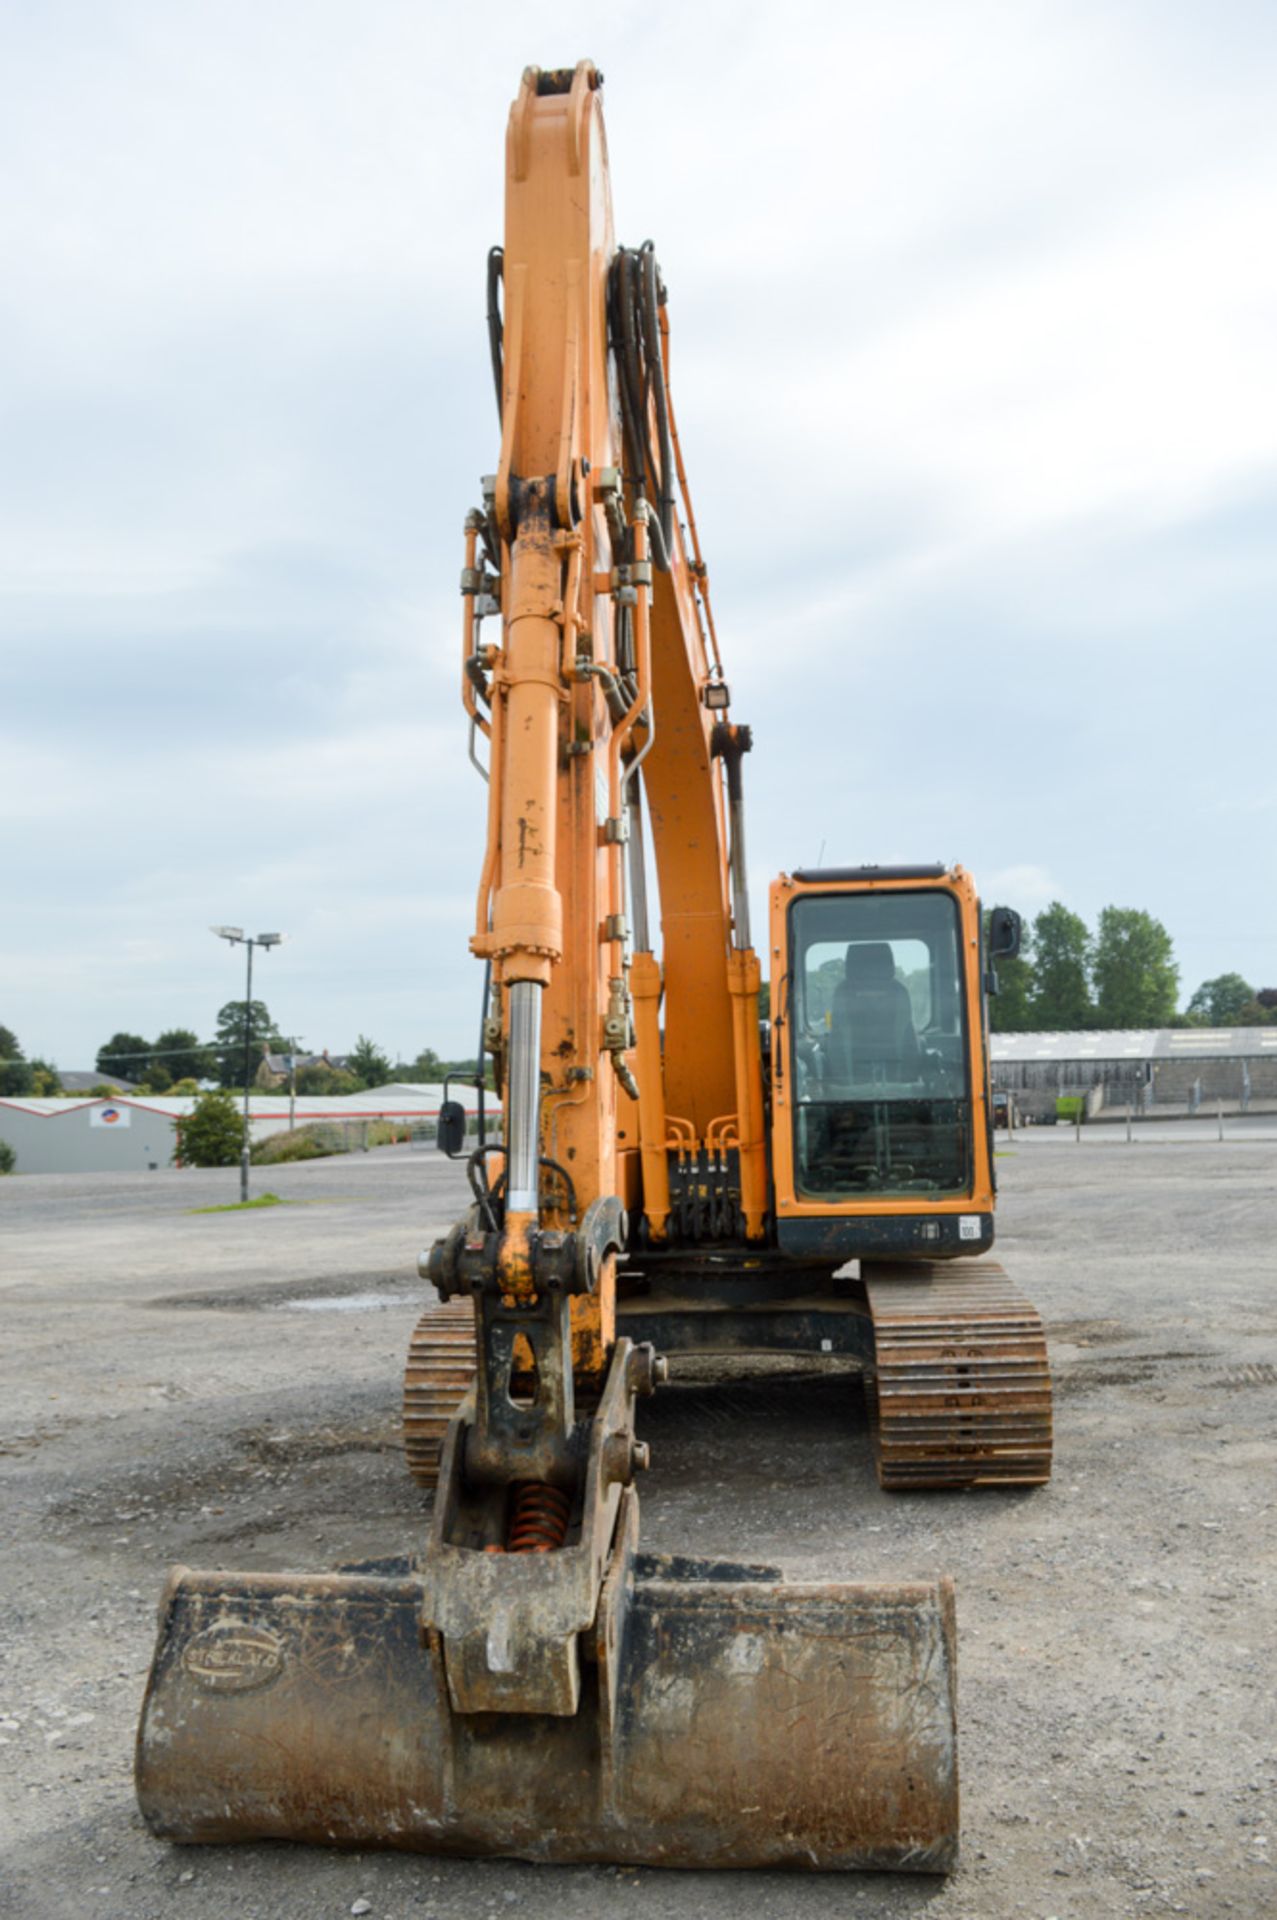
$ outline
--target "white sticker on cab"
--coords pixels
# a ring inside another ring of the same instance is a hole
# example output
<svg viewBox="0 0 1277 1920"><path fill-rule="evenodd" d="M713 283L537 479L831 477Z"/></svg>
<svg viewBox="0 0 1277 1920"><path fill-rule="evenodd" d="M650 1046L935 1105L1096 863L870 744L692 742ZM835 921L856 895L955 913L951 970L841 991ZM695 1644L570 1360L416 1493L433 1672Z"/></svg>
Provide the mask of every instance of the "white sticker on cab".
<svg viewBox="0 0 1277 1920"><path fill-rule="evenodd" d="M978 1240L981 1236L981 1216L964 1215L959 1218L959 1236L961 1240Z"/></svg>

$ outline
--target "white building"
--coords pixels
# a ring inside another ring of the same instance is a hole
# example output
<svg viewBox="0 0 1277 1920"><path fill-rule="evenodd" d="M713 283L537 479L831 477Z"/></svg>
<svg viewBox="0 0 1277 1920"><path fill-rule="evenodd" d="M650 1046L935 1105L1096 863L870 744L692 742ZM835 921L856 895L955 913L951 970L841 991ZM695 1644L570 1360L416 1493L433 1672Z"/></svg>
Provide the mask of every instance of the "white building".
<svg viewBox="0 0 1277 1920"><path fill-rule="evenodd" d="M64 1173L161 1170L172 1166L176 1147L176 1122L194 1108L196 1096L132 1095L82 1100L71 1098L0 1098L0 1138L14 1149L17 1173ZM349 1128L376 1121L432 1127L445 1094L441 1085L393 1083L349 1096L297 1096L294 1123L298 1127L320 1122L339 1123ZM250 1126L254 1141L288 1129L291 1111L287 1096L250 1095ZM475 1088L452 1082L448 1093L474 1115L479 1100ZM500 1099L489 1093L484 1104L493 1121L499 1117Z"/></svg>

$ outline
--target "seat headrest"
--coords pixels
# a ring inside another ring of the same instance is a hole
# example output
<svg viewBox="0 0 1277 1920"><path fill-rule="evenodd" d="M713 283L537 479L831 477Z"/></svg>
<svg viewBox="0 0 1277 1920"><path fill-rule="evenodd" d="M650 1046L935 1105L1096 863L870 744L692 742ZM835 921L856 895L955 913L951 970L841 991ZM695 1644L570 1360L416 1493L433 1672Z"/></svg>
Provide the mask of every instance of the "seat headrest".
<svg viewBox="0 0 1277 1920"><path fill-rule="evenodd" d="M881 987L892 983L895 978L894 957L890 946L886 941L848 945L845 957L845 978L850 985L861 987Z"/></svg>

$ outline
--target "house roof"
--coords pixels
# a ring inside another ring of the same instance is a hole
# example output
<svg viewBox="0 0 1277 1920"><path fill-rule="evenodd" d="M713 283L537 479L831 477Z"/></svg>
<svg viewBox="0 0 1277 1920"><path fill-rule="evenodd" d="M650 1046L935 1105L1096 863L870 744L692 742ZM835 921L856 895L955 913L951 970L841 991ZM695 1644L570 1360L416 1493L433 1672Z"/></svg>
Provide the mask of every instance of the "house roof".
<svg viewBox="0 0 1277 1920"><path fill-rule="evenodd" d="M324 1053L299 1052L294 1056L297 1070L315 1066L327 1066L339 1071L348 1067L351 1056ZM289 1056L287 1052L276 1053L266 1050L262 1058L271 1072L285 1074L289 1071Z"/></svg>

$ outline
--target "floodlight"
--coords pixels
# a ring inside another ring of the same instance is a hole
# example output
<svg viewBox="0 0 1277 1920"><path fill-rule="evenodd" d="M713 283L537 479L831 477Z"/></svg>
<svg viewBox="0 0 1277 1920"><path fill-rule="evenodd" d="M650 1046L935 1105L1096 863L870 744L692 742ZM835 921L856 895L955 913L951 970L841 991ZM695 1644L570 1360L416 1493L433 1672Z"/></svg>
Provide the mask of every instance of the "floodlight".
<svg viewBox="0 0 1277 1920"><path fill-rule="evenodd" d="M209 929L216 935L233 942L242 940L244 936L242 927L214 926Z"/></svg>

